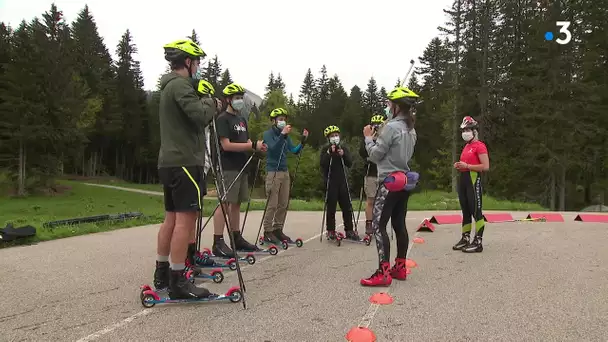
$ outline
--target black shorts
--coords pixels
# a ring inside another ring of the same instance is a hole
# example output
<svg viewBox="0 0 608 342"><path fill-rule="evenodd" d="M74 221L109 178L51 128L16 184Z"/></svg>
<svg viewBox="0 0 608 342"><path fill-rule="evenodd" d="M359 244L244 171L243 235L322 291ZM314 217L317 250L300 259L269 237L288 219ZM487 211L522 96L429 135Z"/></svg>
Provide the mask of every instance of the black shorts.
<svg viewBox="0 0 608 342"><path fill-rule="evenodd" d="M168 212L189 212L202 210L202 198L206 193L206 184L203 167L201 166L189 166L185 167L167 167L159 168L159 177L163 186L165 210Z"/></svg>

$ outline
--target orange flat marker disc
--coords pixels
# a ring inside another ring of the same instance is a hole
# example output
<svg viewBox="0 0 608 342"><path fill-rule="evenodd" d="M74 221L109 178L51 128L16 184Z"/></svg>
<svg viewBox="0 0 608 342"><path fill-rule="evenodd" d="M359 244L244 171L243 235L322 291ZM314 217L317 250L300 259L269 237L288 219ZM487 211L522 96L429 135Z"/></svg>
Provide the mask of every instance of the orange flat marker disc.
<svg viewBox="0 0 608 342"><path fill-rule="evenodd" d="M370 330L368 328L360 327L354 327L345 336L347 341L352 342L376 342L376 337L374 333Z"/></svg>
<svg viewBox="0 0 608 342"><path fill-rule="evenodd" d="M376 293L371 296L370 295L369 301L374 304L384 305L391 304L394 302L392 295L391 297L388 293L382 292L378 292L380 293Z"/></svg>
<svg viewBox="0 0 608 342"><path fill-rule="evenodd" d="M419 244L421 244L425 242L424 238L420 237L417 237L413 239L413 242Z"/></svg>
<svg viewBox="0 0 608 342"><path fill-rule="evenodd" d="M406 259L406 267L409 268L413 268L417 267L417 263L414 261L410 259Z"/></svg>
<svg viewBox="0 0 608 342"><path fill-rule="evenodd" d="M412 274L410 273L412 272L411 269L406 267L406 275Z"/></svg>

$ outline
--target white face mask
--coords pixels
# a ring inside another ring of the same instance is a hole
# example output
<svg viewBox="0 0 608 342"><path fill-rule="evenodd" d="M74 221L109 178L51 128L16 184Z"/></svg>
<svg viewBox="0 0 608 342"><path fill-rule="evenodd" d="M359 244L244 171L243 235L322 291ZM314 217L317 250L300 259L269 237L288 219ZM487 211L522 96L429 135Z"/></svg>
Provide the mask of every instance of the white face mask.
<svg viewBox="0 0 608 342"><path fill-rule="evenodd" d="M338 136L332 136L334 137L330 137L329 142L330 140L330 143L334 145L338 145L340 142L340 137Z"/></svg>
<svg viewBox="0 0 608 342"><path fill-rule="evenodd" d="M467 142L473 139L474 137L474 135L472 131L464 131L466 132L462 132L462 139Z"/></svg>
<svg viewBox="0 0 608 342"><path fill-rule="evenodd" d="M285 127L286 125L286 121L282 120L278 120L276 124L279 129L281 129Z"/></svg>
<svg viewBox="0 0 608 342"><path fill-rule="evenodd" d="M387 120L391 120L393 116L390 106L386 106L384 110Z"/></svg>
<svg viewBox="0 0 608 342"><path fill-rule="evenodd" d="M243 99L239 99L237 100L233 100L231 104L231 105L235 111L241 111L244 107L244 101Z"/></svg>

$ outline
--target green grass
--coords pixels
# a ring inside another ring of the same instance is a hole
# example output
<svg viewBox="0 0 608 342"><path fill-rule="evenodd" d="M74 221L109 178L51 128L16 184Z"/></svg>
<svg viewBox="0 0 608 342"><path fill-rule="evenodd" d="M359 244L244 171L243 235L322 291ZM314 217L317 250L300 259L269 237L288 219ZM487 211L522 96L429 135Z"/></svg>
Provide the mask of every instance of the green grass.
<svg viewBox="0 0 608 342"><path fill-rule="evenodd" d="M130 227L162 222L164 213L162 196L145 194L86 185L76 181L63 180L59 183L65 188L64 192L51 196L34 196L23 198L0 198L0 207L3 213L0 219L0 228L11 222L16 227L31 225L37 228L37 235L29 239L22 239L17 243L30 243ZM457 196L441 192L431 191L412 194L409 203L409 210L459 210L459 205ZM43 223L58 220L106 214L118 214L127 212L141 212L145 217L116 222L93 223L52 228L42 228ZM540 211L545 209L538 204L501 201L488 197L484 197L484 210L527 211ZM306 201L294 199L290 203L290 211L322 211L324 206L321 200ZM214 199L205 199L204 204L204 215L208 217L218 202ZM249 210L264 210L265 201L252 202ZM353 201L353 209L358 210L359 201ZM243 203L241 207L244 211L248 203ZM9 247L15 243L3 244Z"/></svg>

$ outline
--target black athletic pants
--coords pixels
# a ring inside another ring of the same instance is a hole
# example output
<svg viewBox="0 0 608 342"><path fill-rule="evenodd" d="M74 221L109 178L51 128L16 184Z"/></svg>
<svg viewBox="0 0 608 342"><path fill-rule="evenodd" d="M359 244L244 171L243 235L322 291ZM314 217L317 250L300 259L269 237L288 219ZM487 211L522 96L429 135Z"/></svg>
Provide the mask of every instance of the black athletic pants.
<svg viewBox="0 0 608 342"><path fill-rule="evenodd" d="M374 201L372 225L377 248L380 266L384 262L389 262L390 254L390 243L386 228L389 218L397 240L397 258L406 258L409 241L405 220L407 212L407 206L410 193L407 191L389 192L383 184L380 184Z"/></svg>
<svg viewBox="0 0 608 342"><path fill-rule="evenodd" d="M345 231L349 230L353 230L354 225L353 218L352 204L349 197L346 180L334 179L330 180L327 198L327 205L326 226L328 231L335 231L336 227L336 221L335 216L337 209L337 204L339 203L342 213Z"/></svg>
<svg viewBox="0 0 608 342"><path fill-rule="evenodd" d="M462 234L470 233L473 227L473 219L475 223L476 235L481 237L483 234L485 226L485 222L482 211L482 184L479 172L469 171L464 172L461 172L458 187L458 195L463 217L462 226Z"/></svg>

